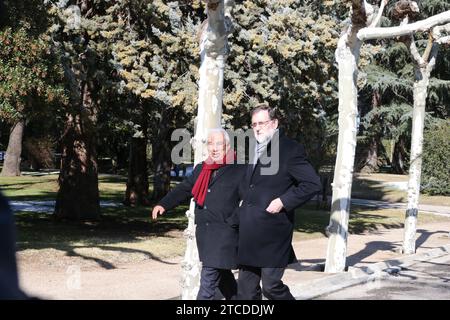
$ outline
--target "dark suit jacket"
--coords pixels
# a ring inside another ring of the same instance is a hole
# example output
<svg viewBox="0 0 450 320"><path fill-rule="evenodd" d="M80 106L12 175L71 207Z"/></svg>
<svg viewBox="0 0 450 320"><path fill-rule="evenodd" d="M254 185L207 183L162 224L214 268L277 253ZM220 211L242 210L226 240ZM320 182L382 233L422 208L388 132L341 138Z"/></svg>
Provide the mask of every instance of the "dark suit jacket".
<svg viewBox="0 0 450 320"><path fill-rule="evenodd" d="M217 170L216 175L211 179L203 207L196 206L195 210L196 238L200 260L204 266L223 269L237 269L238 222L237 214L236 210L239 202L239 184L242 180L245 174L245 166L239 165L229 164ZM159 203L162 206L167 210L173 208L191 196L192 189L201 171L202 163L195 167L192 175L186 179L164 197Z"/></svg>
<svg viewBox="0 0 450 320"><path fill-rule="evenodd" d="M271 162L263 165L259 160L255 166L249 164L246 173L246 177L240 187L240 191L243 202L238 211L240 220L239 231L239 245L238 260L239 264L258 267L284 267L295 261L295 255L291 244L294 226L294 210L307 201L320 191L321 185L319 177L307 159L302 145L280 133L276 133L279 138L279 145L275 144L278 139L272 139L268 146L269 152L279 149L279 168L275 175L262 175L261 170L275 164ZM285 206L279 214L271 214L265 210L271 201L279 197Z"/></svg>

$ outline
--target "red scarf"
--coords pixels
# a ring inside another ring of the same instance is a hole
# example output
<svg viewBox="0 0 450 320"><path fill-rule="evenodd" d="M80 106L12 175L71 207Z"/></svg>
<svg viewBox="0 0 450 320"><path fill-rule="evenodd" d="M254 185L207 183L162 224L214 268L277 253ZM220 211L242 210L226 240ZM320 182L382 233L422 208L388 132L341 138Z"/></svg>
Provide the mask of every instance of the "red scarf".
<svg viewBox="0 0 450 320"><path fill-rule="evenodd" d="M205 160L203 164L202 169L196 181L192 190L192 194L194 198L194 200L198 205L203 206L211 176L212 172L226 165L234 162L236 156L234 152L230 149L220 162L216 163L209 157Z"/></svg>

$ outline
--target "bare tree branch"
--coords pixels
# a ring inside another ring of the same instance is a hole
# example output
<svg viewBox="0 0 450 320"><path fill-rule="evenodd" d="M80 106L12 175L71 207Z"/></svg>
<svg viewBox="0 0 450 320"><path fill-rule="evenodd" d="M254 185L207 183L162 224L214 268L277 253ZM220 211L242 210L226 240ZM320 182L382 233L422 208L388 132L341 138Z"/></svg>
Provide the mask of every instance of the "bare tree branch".
<svg viewBox="0 0 450 320"><path fill-rule="evenodd" d="M403 20L401 21L400 26L403 26L408 24L409 22L409 16L405 16Z"/></svg>
<svg viewBox="0 0 450 320"><path fill-rule="evenodd" d="M450 33L450 23L449 23L445 25L441 25L433 28L433 35L435 34L439 35L444 32Z"/></svg>
<svg viewBox="0 0 450 320"><path fill-rule="evenodd" d="M205 53L213 57L221 55L224 56L229 53L229 48L226 40L230 32L231 24L229 16L225 18L225 4L228 6L234 4L233 1L229 1L219 0L203 0L207 6L207 24L201 29L200 40L204 42L203 46ZM232 8L226 7L227 13L230 13L231 9Z"/></svg>
<svg viewBox="0 0 450 320"><path fill-rule="evenodd" d="M369 4L364 0L352 0L352 15L351 17L352 25L356 27L355 29L359 29L359 27L366 26L367 20L367 15L371 13L367 11L373 10L372 6Z"/></svg>
<svg viewBox="0 0 450 320"><path fill-rule="evenodd" d="M450 44L450 36L444 36L446 37L442 37L437 40L436 39L436 43L441 44Z"/></svg>
<svg viewBox="0 0 450 320"><path fill-rule="evenodd" d="M426 63L420 54L415 43L414 35L413 37L411 34L411 36L405 43L409 49L411 54L415 61L419 66L423 66Z"/></svg>
<svg viewBox="0 0 450 320"><path fill-rule="evenodd" d="M381 2L379 10L376 18L374 19L369 27L373 28L377 26L379 23L384 11L384 9L388 1L389 0L381 0Z"/></svg>
<svg viewBox="0 0 450 320"><path fill-rule="evenodd" d="M431 54L431 49L433 48L434 40L431 34L432 33L430 33L428 41L427 46L422 56L423 61L426 62L429 60L430 52Z"/></svg>
<svg viewBox="0 0 450 320"><path fill-rule="evenodd" d="M371 28L368 27L360 29L357 35L358 39L362 41L366 40L384 38L389 38L413 34L415 32L422 31L426 31L436 26L448 23L450 22L450 9L448 11L438 14L426 19L409 24L395 27L381 28L383 27Z"/></svg>
<svg viewBox="0 0 450 320"><path fill-rule="evenodd" d="M450 23L447 23L449 24L434 27L431 34L432 38L434 39L436 43L441 44L450 44L450 35L446 36L441 36L442 33L450 33Z"/></svg>

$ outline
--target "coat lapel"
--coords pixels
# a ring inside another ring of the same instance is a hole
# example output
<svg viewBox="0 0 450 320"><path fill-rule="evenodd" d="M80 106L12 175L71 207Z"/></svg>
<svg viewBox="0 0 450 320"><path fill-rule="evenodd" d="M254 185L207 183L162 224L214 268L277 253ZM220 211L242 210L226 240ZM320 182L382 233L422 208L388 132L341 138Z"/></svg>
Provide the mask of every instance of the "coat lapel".
<svg viewBox="0 0 450 320"><path fill-rule="evenodd" d="M251 137L249 143L249 161L246 174L246 179L247 185L250 185L252 180L253 175L257 166L259 165L259 161L256 162L256 164L253 164L253 160L255 155L256 141L255 137Z"/></svg>
<svg viewBox="0 0 450 320"><path fill-rule="evenodd" d="M257 166L259 165L259 160L255 166L252 163L248 164L246 176L247 178L247 183L249 186L252 180L253 175Z"/></svg>
<svg viewBox="0 0 450 320"><path fill-rule="evenodd" d="M225 166L218 169L215 176L211 180L209 184L209 186L212 186L218 179L221 176L233 165L229 164L227 165L225 165Z"/></svg>

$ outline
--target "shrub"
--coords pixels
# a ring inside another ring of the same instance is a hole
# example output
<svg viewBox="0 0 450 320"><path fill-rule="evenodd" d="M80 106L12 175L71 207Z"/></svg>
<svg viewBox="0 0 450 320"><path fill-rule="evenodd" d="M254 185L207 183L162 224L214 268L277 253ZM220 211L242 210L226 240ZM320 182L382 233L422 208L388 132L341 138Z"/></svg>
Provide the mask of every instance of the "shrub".
<svg viewBox="0 0 450 320"><path fill-rule="evenodd" d="M422 173L422 186L423 192L432 195L450 195L450 120L442 121L425 131L424 136L423 154Z"/></svg>

